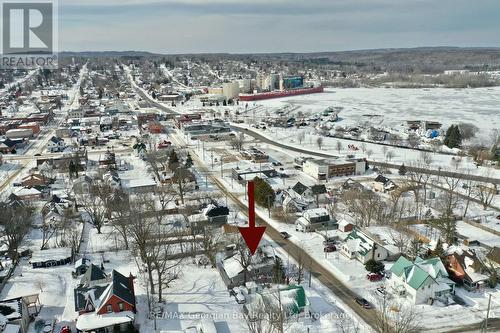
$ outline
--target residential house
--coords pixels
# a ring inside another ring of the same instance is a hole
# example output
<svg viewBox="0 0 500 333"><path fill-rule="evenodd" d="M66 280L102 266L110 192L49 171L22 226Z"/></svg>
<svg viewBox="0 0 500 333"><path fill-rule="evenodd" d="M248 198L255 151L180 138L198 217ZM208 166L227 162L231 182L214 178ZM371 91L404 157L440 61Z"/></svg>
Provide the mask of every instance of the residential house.
<svg viewBox="0 0 500 333"><path fill-rule="evenodd" d="M95 274L99 275L93 281L102 281L102 283L96 283L80 285L74 291L74 300L75 310L79 315L76 322L76 327L78 331L85 332L125 332L133 324L136 311L136 302L134 288L134 278L131 274L127 277L114 270L111 273L109 279L99 279L100 277L105 276L104 272L97 273L96 266L91 266L83 276L86 277Z"/></svg>
<svg viewBox="0 0 500 333"><path fill-rule="evenodd" d="M79 284L80 287L85 287L89 288L98 285L106 284L110 282L109 278L108 277L101 268L91 263L90 264L81 278Z"/></svg>
<svg viewBox="0 0 500 333"><path fill-rule="evenodd" d="M47 149L52 153L57 152L59 152L63 151L66 147L66 143L65 143L64 139L54 136L52 136L47 145Z"/></svg>
<svg viewBox="0 0 500 333"><path fill-rule="evenodd" d="M239 253L231 253L227 255L220 253L217 259L217 267L222 278L228 289L243 285L250 280L259 283L269 283L272 281L273 271L277 260L281 259L276 256L274 248L271 246L260 246L254 255L250 257L251 263L245 270L241 263L241 257Z"/></svg>
<svg viewBox="0 0 500 333"><path fill-rule="evenodd" d="M205 226L216 227L220 227L227 223L228 218L229 214L229 208L227 207L216 204L208 204L203 210L200 214L194 214L189 216L188 221L190 226L193 230L197 229L201 229L202 233Z"/></svg>
<svg viewBox="0 0 500 333"><path fill-rule="evenodd" d="M330 217L329 212L324 208L317 208L313 209L307 210L302 214L302 216L297 219L295 223L296 230L306 232L315 231L316 229L335 228L337 227L336 220Z"/></svg>
<svg viewBox="0 0 500 333"><path fill-rule="evenodd" d="M16 191L15 195L21 200L28 201L34 201L41 200L42 198L42 192L34 187L28 188L24 187Z"/></svg>
<svg viewBox="0 0 500 333"><path fill-rule="evenodd" d="M349 232L353 231L353 230L355 226L351 223L346 220L340 220L338 224L338 230L342 232Z"/></svg>
<svg viewBox="0 0 500 333"><path fill-rule="evenodd" d="M496 270L499 274L500 272L500 247L499 247L494 246L487 254L485 260L489 267Z"/></svg>
<svg viewBox="0 0 500 333"><path fill-rule="evenodd" d="M341 247L340 253L350 259L356 259L364 264L371 259L378 261L386 260L389 254L387 249L383 246L375 241L365 234L358 229L354 229L347 237Z"/></svg>
<svg viewBox="0 0 500 333"><path fill-rule="evenodd" d="M392 274L389 283L390 287L397 295L406 297L414 304L432 303L435 299L447 303L449 295L454 293L455 283L448 278L448 274L445 267L439 258L432 258L425 260L418 257L413 262L401 256L390 269Z"/></svg>
<svg viewBox="0 0 500 333"><path fill-rule="evenodd" d="M74 266L75 272L74 270L75 276L78 276L86 273L86 272L89 268L91 264L91 260L85 257L82 257L75 262Z"/></svg>
<svg viewBox="0 0 500 333"><path fill-rule="evenodd" d="M388 192L396 188L396 184L391 180L388 178L384 176L379 174L374 180L372 183L372 187L375 191L380 192L384 192L382 193Z"/></svg>
<svg viewBox="0 0 500 333"><path fill-rule="evenodd" d="M318 207L319 203L324 201L324 198L327 192L325 185L321 184L314 185L310 187L305 185L298 181L291 189L284 191L283 202L283 207L285 211L292 212L296 212L305 210L309 206L314 202L315 202Z"/></svg>
<svg viewBox="0 0 500 333"><path fill-rule="evenodd" d="M487 270L485 266L476 255L474 251L470 249L465 249L457 248L451 254L449 250L446 262L446 268L449 274L450 278L458 284L463 285L465 289L471 291L481 289L486 283L489 278L489 276L485 274Z"/></svg>
<svg viewBox="0 0 500 333"><path fill-rule="evenodd" d="M53 183L53 179L50 178L38 173L34 173L36 174L31 174L21 179L21 185L24 187L33 187L35 186L46 187L52 183Z"/></svg>
<svg viewBox="0 0 500 333"><path fill-rule="evenodd" d="M283 313L287 317L308 313L310 304L304 289L301 285L288 285L284 286L278 286L274 288L258 291L248 304L245 304L243 311L252 319L257 319L265 313L270 316L277 313Z"/></svg>

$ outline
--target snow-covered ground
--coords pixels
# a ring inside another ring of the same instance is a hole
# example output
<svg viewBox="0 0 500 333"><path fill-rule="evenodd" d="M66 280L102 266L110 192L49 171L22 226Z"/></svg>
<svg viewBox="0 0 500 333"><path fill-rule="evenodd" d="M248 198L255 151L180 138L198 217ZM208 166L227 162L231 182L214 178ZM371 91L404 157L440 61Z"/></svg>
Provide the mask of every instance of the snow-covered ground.
<svg viewBox="0 0 500 333"><path fill-rule="evenodd" d="M389 128L399 128L401 124L408 120L424 120L440 122L446 127L457 122L471 122L483 130L500 128L500 117L498 117L498 105L500 101L500 87L492 88L466 89L445 89L439 88L431 89L361 88L325 89L324 93L305 95L259 101L254 104L265 106L261 111L266 112L265 107L273 107L279 108L289 105L300 107L300 111L306 114L322 112L329 106L341 107L345 108L338 114L341 119L337 124L344 126L355 126L366 120L377 125Z"/></svg>

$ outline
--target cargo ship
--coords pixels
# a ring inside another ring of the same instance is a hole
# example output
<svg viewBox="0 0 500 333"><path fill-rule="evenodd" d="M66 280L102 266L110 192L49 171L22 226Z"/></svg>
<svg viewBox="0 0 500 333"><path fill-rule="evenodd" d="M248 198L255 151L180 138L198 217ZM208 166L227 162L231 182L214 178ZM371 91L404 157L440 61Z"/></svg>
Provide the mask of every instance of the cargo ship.
<svg viewBox="0 0 500 333"><path fill-rule="evenodd" d="M319 93L323 92L324 90L323 86L317 86L319 87L297 89L281 91L267 92L252 94L239 94L239 101L252 101L268 99L286 97L300 95L308 94Z"/></svg>

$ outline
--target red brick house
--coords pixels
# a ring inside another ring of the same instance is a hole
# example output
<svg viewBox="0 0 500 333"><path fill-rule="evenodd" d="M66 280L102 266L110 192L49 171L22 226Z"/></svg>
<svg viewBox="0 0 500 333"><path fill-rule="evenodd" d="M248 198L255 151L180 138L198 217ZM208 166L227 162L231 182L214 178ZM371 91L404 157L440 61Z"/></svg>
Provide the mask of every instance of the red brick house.
<svg viewBox="0 0 500 333"><path fill-rule="evenodd" d="M468 250L458 249L447 256L446 267L450 277L453 281L470 291L479 289L484 286L489 278L490 277L484 273L487 273L487 269L483 263L478 258L473 250Z"/></svg>
<svg viewBox="0 0 500 333"><path fill-rule="evenodd" d="M134 287L134 277L130 274L128 278L113 269L110 279L102 278L106 276L102 271L93 273L101 283L96 284L90 283L81 284L78 288L74 289L75 310L79 315L76 326L79 331L86 332L98 330L109 331L115 332L116 329L125 329L127 325L133 324L134 318L136 311L136 303Z"/></svg>

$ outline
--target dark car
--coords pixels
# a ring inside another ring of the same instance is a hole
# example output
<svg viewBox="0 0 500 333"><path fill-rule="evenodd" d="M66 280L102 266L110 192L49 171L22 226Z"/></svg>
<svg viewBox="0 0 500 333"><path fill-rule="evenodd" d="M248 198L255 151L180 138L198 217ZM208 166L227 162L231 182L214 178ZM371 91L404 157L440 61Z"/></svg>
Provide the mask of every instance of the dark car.
<svg viewBox="0 0 500 333"><path fill-rule="evenodd" d="M382 280L384 276L380 273L370 273L366 276L368 280L372 282L376 282Z"/></svg>
<svg viewBox="0 0 500 333"><path fill-rule="evenodd" d="M287 239L291 237L291 236L288 232L284 231L283 231L279 233L281 234L280 235L285 239Z"/></svg>
<svg viewBox="0 0 500 333"><path fill-rule="evenodd" d="M36 154L33 155L35 156L41 156L41 154L40 153L36 153Z"/></svg>
<svg viewBox="0 0 500 333"><path fill-rule="evenodd" d="M324 252L333 252L337 250L335 245L333 244L329 244L324 247Z"/></svg>
<svg viewBox="0 0 500 333"><path fill-rule="evenodd" d="M323 241L323 245L326 246L335 244L336 240L335 238L331 237L328 238Z"/></svg>
<svg viewBox="0 0 500 333"><path fill-rule="evenodd" d="M365 299L360 297L356 297L358 298L355 298L356 303L366 309L370 309L371 307L370 303Z"/></svg>

